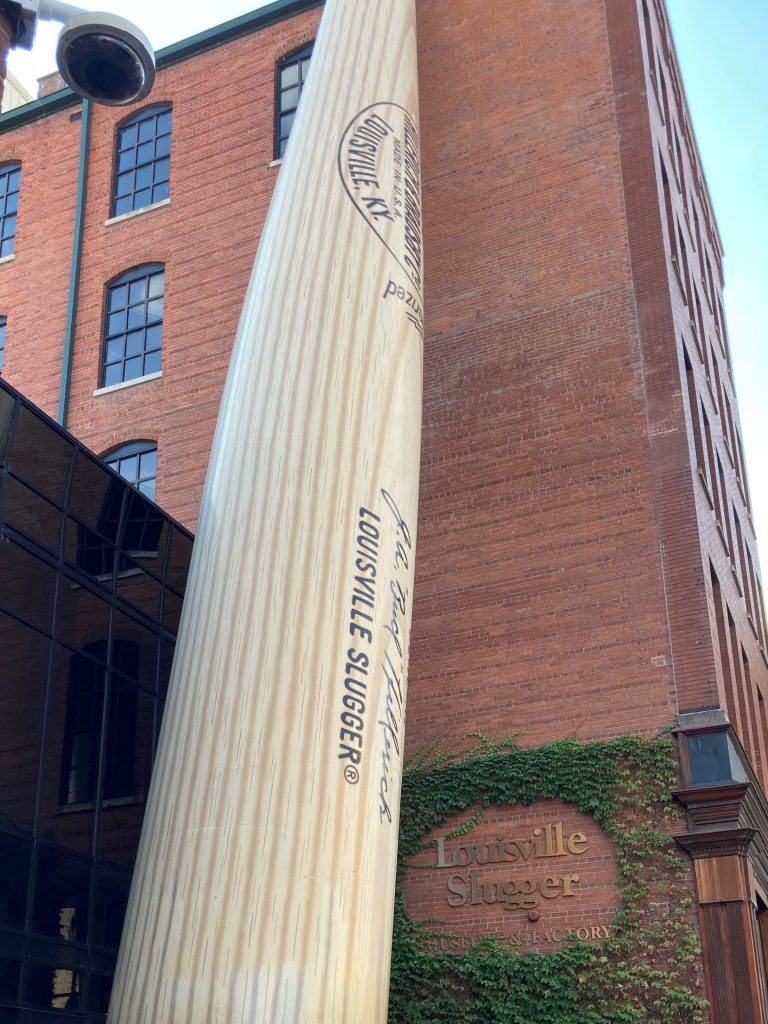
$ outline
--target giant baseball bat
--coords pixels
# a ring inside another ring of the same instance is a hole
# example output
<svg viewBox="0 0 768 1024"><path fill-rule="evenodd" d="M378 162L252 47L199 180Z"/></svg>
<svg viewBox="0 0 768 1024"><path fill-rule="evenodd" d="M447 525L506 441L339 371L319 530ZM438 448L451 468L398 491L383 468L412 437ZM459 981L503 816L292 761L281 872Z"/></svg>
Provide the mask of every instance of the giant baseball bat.
<svg viewBox="0 0 768 1024"><path fill-rule="evenodd" d="M421 408L422 274L414 0L328 0L307 83L266 222L240 322L214 440L159 748L127 914L109 1016L110 1024L280 1024L382 1024L386 1020L418 486Z"/></svg>

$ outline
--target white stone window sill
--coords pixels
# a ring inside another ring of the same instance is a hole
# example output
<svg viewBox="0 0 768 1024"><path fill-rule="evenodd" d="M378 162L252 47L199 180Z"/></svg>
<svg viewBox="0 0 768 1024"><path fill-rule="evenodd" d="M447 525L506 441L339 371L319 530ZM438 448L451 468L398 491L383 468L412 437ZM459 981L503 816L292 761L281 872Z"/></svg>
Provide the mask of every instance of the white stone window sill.
<svg viewBox="0 0 768 1024"><path fill-rule="evenodd" d="M15 258L15 253L12 253L0 258L0 264L4 264L13 261Z"/></svg>
<svg viewBox="0 0 768 1024"><path fill-rule="evenodd" d="M93 397L96 397L114 392L150 381L162 378L163 374L162 370L153 373L105 387L100 388L93 391Z"/></svg>
<svg viewBox="0 0 768 1024"><path fill-rule="evenodd" d="M272 160L269 165L270 168L274 168L280 166L284 160L281 158L278 159Z"/></svg>
<svg viewBox="0 0 768 1024"><path fill-rule="evenodd" d="M150 205L136 210L130 211L124 214L107 219L104 223L107 226L122 222L147 213L153 211L170 204L170 197Z"/></svg>

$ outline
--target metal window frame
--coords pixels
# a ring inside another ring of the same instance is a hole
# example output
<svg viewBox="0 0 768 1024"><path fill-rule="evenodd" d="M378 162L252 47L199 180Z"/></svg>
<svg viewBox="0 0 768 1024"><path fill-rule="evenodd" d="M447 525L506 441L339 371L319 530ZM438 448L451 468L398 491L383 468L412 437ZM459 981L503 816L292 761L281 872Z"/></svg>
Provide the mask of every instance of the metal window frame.
<svg viewBox="0 0 768 1024"><path fill-rule="evenodd" d="M150 263L134 267L108 282L105 289L102 337L102 354L100 372L100 387L108 386L106 376L108 367L120 364L121 368L120 380L109 382L113 385L136 379L146 374L145 365L146 358L149 353L146 347L146 331L149 326L161 326L161 340L160 347L150 351L162 353L162 336L163 318L149 323L146 318L141 326L129 330L127 322L124 331L113 334L109 334L110 297L114 289L152 277L161 272L165 275L165 263ZM130 356L126 354L127 335L136 330L144 330L144 344L140 353ZM123 357L119 360L107 361L107 343L119 338L123 338ZM142 360L142 374L125 378L125 363L139 356ZM165 294L165 283L164 281L162 297L164 304ZM148 295L144 301L145 307L150 300ZM125 309L129 308L127 303Z"/></svg>
<svg viewBox="0 0 768 1024"><path fill-rule="evenodd" d="M119 161L121 152L120 143L123 133L129 129L151 119L155 120L155 129L152 141L156 143L158 138L168 135L172 142L172 103L162 103L145 107L117 125L114 145L113 174L110 207L110 217L122 216L148 207L159 201L150 196L150 202L136 206L136 194L144 189L136 189L135 174L140 167L150 166L154 169L155 164L161 159L169 159L168 194L170 196L170 144L168 158L153 156L152 161L139 163L135 160L130 168L119 171ZM133 188L130 192L118 197L117 192L118 176L130 172L134 174ZM158 136L157 130L157 119L167 112L171 117L171 126L168 132ZM118 199L125 199L128 195L131 199L130 209L117 211ZM153 193L157 183L153 181L149 191ZM139 143L137 136L137 144L133 147L137 156Z"/></svg>
<svg viewBox="0 0 768 1024"><path fill-rule="evenodd" d="M287 143L289 135L282 138L280 128L281 117L298 109L298 100L295 107L284 110L281 106L281 95L283 91L280 83L282 71L294 64L298 64L307 58L311 58L315 44L315 40L304 44L283 56L276 64L275 69L274 124L274 138L273 147L274 159L282 159L284 152L284 146L280 147L282 143ZM305 78L304 80L299 72L299 102L303 91Z"/></svg>

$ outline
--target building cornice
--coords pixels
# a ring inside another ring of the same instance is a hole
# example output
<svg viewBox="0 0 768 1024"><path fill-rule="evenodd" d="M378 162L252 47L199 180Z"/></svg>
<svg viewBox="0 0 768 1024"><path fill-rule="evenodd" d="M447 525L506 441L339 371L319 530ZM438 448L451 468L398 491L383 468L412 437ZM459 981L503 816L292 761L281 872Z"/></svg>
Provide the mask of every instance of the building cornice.
<svg viewBox="0 0 768 1024"><path fill-rule="evenodd" d="M323 4L324 0L275 0L264 7L204 31L159 50L156 54L156 65L160 70L227 43L235 39L251 34ZM82 101L70 88L65 88L8 112L0 117L0 133L6 132L72 106L79 106Z"/></svg>

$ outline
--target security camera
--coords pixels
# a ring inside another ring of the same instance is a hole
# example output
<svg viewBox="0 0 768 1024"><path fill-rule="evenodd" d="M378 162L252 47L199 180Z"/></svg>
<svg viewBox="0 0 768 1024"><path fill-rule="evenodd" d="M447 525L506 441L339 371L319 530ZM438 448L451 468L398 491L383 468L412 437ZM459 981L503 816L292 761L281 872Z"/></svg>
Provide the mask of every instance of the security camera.
<svg viewBox="0 0 768 1024"><path fill-rule="evenodd" d="M154 83L155 63L152 47L142 32L128 20L112 14L89 12L58 0L0 0L0 8L10 19L12 30L11 46L29 49L33 44L37 20L65 22L57 45L57 63L62 77L78 95L102 104L117 106L136 102L146 97Z"/></svg>
<svg viewBox="0 0 768 1024"><path fill-rule="evenodd" d="M99 103L114 106L136 102L148 96L154 82L155 64L152 47L142 32L127 20L113 14L88 12L76 15L67 21L59 37L57 48L57 62L61 75L77 94Z"/></svg>

